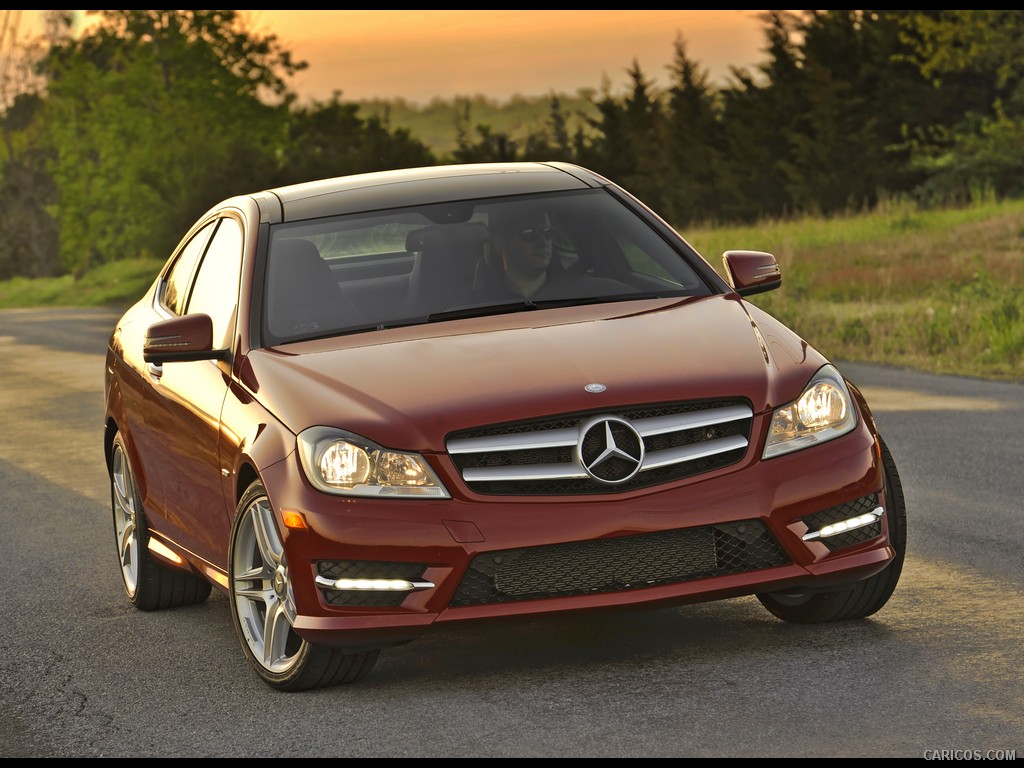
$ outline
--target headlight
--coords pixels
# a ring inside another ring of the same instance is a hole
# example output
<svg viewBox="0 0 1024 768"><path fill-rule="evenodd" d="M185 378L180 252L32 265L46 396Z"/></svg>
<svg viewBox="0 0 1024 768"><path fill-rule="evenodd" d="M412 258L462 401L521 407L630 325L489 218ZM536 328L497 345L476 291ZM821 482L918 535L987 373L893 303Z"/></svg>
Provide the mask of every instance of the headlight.
<svg viewBox="0 0 1024 768"><path fill-rule="evenodd" d="M308 479L317 489L330 493L349 496L403 498L449 498L449 494L423 457L418 454L397 452L384 448L356 435L328 427L314 427L301 432L297 438L301 464Z"/></svg>
<svg viewBox="0 0 1024 768"><path fill-rule="evenodd" d="M852 431L857 422L854 402L842 377L832 365L826 365L816 373L802 394L796 401L777 409L773 414L763 458L768 458L822 443Z"/></svg>

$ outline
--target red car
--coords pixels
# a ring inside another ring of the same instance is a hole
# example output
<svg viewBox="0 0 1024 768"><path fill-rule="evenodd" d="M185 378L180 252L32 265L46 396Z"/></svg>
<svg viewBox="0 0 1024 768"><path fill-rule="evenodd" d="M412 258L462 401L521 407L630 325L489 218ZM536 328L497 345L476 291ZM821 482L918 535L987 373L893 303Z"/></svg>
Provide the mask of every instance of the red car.
<svg viewBox="0 0 1024 768"><path fill-rule="evenodd" d="M214 586L225 591L243 651L262 680L277 689L296 690L356 681L369 672L381 650L453 622L621 606L686 604L753 594L781 620L808 623L863 618L884 607L900 578L906 539L906 513L896 466L858 389L808 343L743 297L781 285L777 261L767 252L729 251L724 256L726 282L673 228L619 186L583 168L557 162L430 167L330 179L230 198L208 212L187 233L145 296L119 319L107 352L105 444L119 562L128 599L142 611L200 603Z"/></svg>

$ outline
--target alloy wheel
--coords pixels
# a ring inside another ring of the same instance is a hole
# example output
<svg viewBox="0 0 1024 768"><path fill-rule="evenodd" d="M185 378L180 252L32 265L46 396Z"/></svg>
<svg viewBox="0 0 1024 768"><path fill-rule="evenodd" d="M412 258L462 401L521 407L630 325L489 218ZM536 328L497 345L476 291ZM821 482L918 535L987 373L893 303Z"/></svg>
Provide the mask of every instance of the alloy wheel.
<svg viewBox="0 0 1024 768"><path fill-rule="evenodd" d="M250 651L263 667L273 673L286 673L297 662L303 643L292 628L296 615L293 592L282 545L268 499L263 496L253 500L245 510L238 526L233 546L233 590L235 611Z"/></svg>
<svg viewBox="0 0 1024 768"><path fill-rule="evenodd" d="M112 497L115 532L122 574L128 596L134 596L139 585L139 536L137 499L134 479L128 458L120 445L116 445L112 459Z"/></svg>

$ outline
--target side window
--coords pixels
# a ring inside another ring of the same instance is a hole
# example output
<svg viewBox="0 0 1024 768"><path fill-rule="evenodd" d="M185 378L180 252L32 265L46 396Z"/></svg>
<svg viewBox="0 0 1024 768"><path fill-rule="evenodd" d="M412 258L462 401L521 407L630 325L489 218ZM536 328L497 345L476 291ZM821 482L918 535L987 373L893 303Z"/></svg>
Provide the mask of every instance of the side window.
<svg viewBox="0 0 1024 768"><path fill-rule="evenodd" d="M187 287L195 266L205 247L216 222L212 222L201 230L184 246L170 270L165 277L160 296L160 301L163 306L175 315L184 314L185 305L187 297Z"/></svg>
<svg viewBox="0 0 1024 768"><path fill-rule="evenodd" d="M234 218L222 218L199 268L187 307L187 314L206 313L213 320L213 347L219 349L230 346L235 324L244 238L241 226Z"/></svg>

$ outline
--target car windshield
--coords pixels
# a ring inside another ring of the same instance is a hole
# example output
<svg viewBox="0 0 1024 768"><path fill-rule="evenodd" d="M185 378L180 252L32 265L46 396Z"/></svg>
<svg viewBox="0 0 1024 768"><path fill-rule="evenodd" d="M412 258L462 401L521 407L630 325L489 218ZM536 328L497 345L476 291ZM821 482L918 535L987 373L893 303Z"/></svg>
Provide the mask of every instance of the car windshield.
<svg viewBox="0 0 1024 768"><path fill-rule="evenodd" d="M392 209L276 225L272 229L267 263L262 326L270 345L368 330L550 307L654 297L705 295L711 290L679 251L638 215L602 189L538 195L515 196Z"/></svg>

